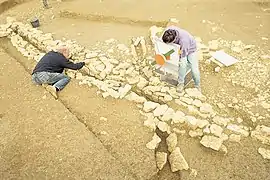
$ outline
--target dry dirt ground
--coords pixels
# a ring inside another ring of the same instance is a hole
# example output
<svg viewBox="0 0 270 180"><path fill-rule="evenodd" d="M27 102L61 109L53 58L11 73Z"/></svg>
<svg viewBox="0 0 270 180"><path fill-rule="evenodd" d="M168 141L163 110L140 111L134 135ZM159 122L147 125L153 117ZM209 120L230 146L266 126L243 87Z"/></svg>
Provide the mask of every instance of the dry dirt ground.
<svg viewBox="0 0 270 180"><path fill-rule="evenodd" d="M168 164L162 172L156 173L156 169L154 151L148 150L145 146L152 136L143 125L143 120L135 104L124 100L104 99L98 95L96 89L78 85L78 81L74 80L60 93L59 101L55 101L42 87L34 86L31 82L31 70L34 66L33 62L22 57L6 42L1 40L0 63L0 123L1 127L0 136L0 179L154 179L167 180L182 179L192 179L187 172L171 173ZM41 29L46 32L52 32L56 38L73 39L86 47L90 47L98 41L114 38L127 44L131 36L146 35L150 24L163 24L169 18L174 17L180 20L181 25L206 41L220 37L230 40L241 40L246 43L250 43L262 48L269 52L269 40L263 40L262 37L270 38L269 34L270 24L269 3L260 3L252 1L239 1L235 0L214 2L205 0L201 1L180 1L167 0L166 2L159 0L152 1L118 0L113 1L87 0L64 1L61 3L51 0L52 9L44 10L39 1L28 1L3 12L0 17L0 21L4 22L6 16L14 16L19 20L25 22L37 15L41 22ZM247 180L270 179L270 163L257 153L258 143L250 139L243 139L240 144L234 143L226 144L229 151L227 156L202 147L197 140L183 135L178 143L183 154L192 168L198 171L197 179L223 179L243 179ZM217 88L224 85L214 77L206 78L202 72L203 90L208 94L215 93ZM240 90L230 85L232 94ZM101 121L99 117L105 117L108 121ZM126 17L119 20L113 17ZM100 13L105 16L95 16Z"/></svg>

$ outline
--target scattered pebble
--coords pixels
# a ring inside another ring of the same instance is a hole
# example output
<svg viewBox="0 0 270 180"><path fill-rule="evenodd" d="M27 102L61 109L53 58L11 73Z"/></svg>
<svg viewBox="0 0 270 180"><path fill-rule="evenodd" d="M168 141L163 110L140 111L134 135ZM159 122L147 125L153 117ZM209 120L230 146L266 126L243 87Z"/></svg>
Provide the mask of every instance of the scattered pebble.
<svg viewBox="0 0 270 180"><path fill-rule="evenodd" d="M100 120L103 121L107 121L107 118L103 117L100 117Z"/></svg>

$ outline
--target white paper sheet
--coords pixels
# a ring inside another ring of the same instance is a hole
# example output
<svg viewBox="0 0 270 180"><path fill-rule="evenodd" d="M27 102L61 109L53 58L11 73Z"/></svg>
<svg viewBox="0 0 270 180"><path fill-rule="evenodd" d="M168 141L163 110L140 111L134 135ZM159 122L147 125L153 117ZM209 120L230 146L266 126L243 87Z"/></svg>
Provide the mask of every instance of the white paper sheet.
<svg viewBox="0 0 270 180"><path fill-rule="evenodd" d="M226 53L222 50L214 52L211 53L212 58L213 57L218 61L228 67L229 66L230 66L238 62L238 61L240 61Z"/></svg>

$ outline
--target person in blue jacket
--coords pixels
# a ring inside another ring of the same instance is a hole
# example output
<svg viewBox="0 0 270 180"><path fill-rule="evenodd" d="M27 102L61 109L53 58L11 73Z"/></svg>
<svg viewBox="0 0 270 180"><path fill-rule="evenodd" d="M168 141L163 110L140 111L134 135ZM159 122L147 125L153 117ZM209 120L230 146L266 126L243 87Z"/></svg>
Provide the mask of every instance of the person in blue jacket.
<svg viewBox="0 0 270 180"><path fill-rule="evenodd" d="M48 84L47 90L56 98L57 98L57 92L61 90L69 83L70 79L71 78L63 73L63 72L65 68L74 70L78 70L82 68L85 64L85 62L74 63L68 60L70 54L68 49L64 47L62 47L57 50L57 52L51 51L45 54L38 63L34 69L32 73L32 78L33 82L39 85L46 84Z"/></svg>

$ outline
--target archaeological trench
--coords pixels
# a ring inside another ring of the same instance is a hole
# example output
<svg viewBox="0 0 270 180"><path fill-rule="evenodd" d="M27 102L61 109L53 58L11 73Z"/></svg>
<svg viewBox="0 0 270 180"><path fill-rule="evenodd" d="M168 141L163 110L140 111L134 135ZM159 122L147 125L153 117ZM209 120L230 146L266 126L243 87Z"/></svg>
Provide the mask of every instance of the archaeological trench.
<svg viewBox="0 0 270 180"><path fill-rule="evenodd" d="M195 139L201 144L201 148L208 148L225 156L231 150L224 145L227 143L240 143L242 139L255 139L262 145L258 150L258 155L265 159L270 159L270 129L269 125L270 111L270 102L269 81L265 84L261 83L267 81L247 78L252 72L243 72L243 65L248 63L249 59L245 59L240 63L235 65L237 70L233 73L227 74L225 79L226 70L217 73L224 74L224 79L236 86L241 86L248 89L253 89L259 94L256 98L242 104L235 98L228 104L213 101L210 97L206 97L200 92L193 88L187 88L184 93L180 94L176 92L176 88L160 80L159 74L156 73L151 65L154 60L151 54L153 50L151 46L148 47L148 55L145 59L133 58L130 47L119 43L113 39L107 40L98 45L103 49L93 47L93 49L86 49L76 42L69 40L63 41L54 39L51 33L44 33L36 28L32 28L30 24L26 24L19 22L14 18L8 17L6 24L0 24L0 40L7 44L11 44L25 57L30 61L34 62L38 62L45 52L56 49L59 45L66 45L71 51L71 60L75 62L87 59L87 68L80 71L67 70L66 73L72 78L79 80L79 86L97 87L99 95L106 99L109 97L120 99L124 99L136 103L141 115L145 117L143 123L153 135L145 147L155 152L157 172L162 170L165 164L169 163L172 172L184 171L188 171L192 177L197 177L197 171L188 164L178 145L178 140L182 135L186 134ZM246 45L239 41L234 41L214 40L205 45L199 37L196 37L199 49L198 54L200 61L204 61L203 67L218 67L212 60L210 53L222 47L230 48L234 52L249 51L253 45ZM269 74L262 74L266 72L268 67L257 62L248 65L262 69L258 75L257 73L257 78L268 80ZM242 117L231 116L222 110L227 108L243 113ZM245 123L242 118L247 118L254 123L259 121L262 122L254 127L251 123ZM251 110L258 105L263 111L263 113L255 113ZM161 151L159 147L161 143L166 144L167 151ZM269 58L267 55L260 58L265 59ZM214 69L219 72L219 67ZM252 52L255 55L260 52ZM244 79L249 79L249 81L244 81Z"/></svg>

